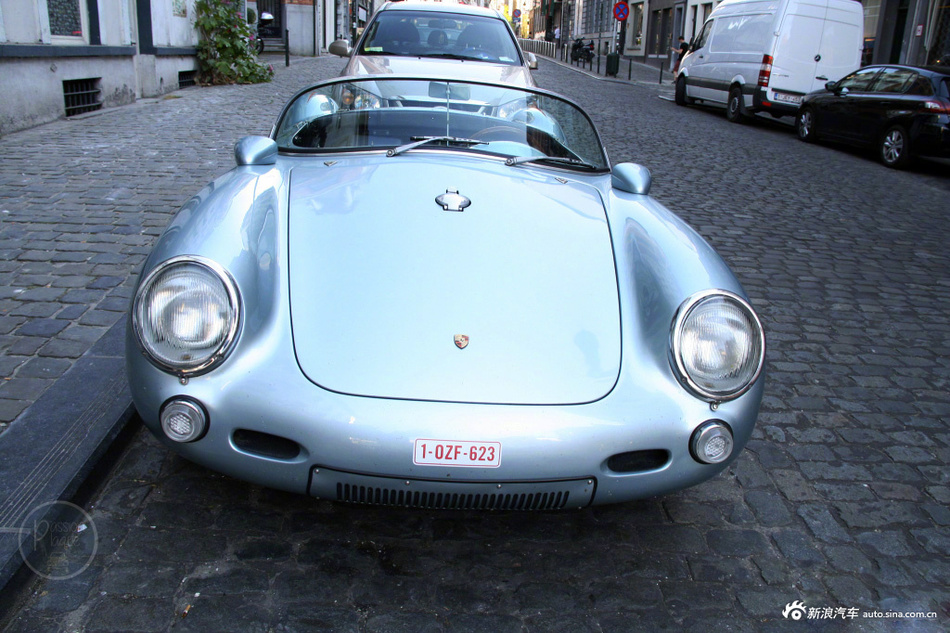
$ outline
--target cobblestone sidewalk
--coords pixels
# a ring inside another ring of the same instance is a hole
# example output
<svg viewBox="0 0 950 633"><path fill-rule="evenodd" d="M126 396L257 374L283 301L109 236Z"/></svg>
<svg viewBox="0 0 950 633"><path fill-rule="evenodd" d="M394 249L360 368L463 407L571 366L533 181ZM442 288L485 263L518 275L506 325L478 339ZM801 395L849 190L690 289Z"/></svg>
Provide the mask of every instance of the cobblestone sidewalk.
<svg viewBox="0 0 950 633"><path fill-rule="evenodd" d="M62 120L0 138L0 432L41 395L126 312L134 277L151 245L176 210L204 184L233 166L233 142L248 134L267 134L280 108L295 91L313 81L338 74L344 62L336 56L294 59L288 68L274 55L276 77L272 83L249 86L224 86L180 90L163 97L68 120Z"/></svg>

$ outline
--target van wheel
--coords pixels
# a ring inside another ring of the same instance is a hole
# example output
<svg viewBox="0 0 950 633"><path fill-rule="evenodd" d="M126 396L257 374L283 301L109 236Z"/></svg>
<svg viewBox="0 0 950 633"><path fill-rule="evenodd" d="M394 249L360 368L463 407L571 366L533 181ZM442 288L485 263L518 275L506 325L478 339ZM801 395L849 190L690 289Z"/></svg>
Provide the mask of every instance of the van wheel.
<svg viewBox="0 0 950 633"><path fill-rule="evenodd" d="M796 121L796 130L799 139L806 142L815 142L816 138L815 127L815 118L814 111L810 108L805 108L799 112Z"/></svg>
<svg viewBox="0 0 950 633"><path fill-rule="evenodd" d="M901 125L895 125L888 129L883 136L880 143L879 150L881 160L886 166L897 169L906 168L910 161L910 142L906 130Z"/></svg>
<svg viewBox="0 0 950 633"><path fill-rule="evenodd" d="M685 76L681 75L676 81L674 100L676 104L682 106L687 105L688 101L686 94L686 83Z"/></svg>
<svg viewBox="0 0 950 633"><path fill-rule="evenodd" d="M738 86L733 86L729 92L726 115L727 119L731 122L738 123L742 123L746 118L742 111L742 89Z"/></svg>

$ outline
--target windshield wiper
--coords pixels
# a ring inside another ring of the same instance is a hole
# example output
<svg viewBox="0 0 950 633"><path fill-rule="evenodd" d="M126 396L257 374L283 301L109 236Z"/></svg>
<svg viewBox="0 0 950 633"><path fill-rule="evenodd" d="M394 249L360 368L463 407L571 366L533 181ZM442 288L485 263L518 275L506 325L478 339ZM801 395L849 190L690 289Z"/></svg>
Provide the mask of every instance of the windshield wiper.
<svg viewBox="0 0 950 633"><path fill-rule="evenodd" d="M387 157L395 156L409 150L429 143L440 142L444 142L448 144L455 144L469 146L481 144L486 144L487 142L474 139L461 138L450 136L432 136L430 137L411 137L411 142L398 147L389 149L386 153Z"/></svg>
<svg viewBox="0 0 950 633"><path fill-rule="evenodd" d="M428 58L434 58L453 59L467 61L487 61L477 56L466 55L458 53L427 53L425 54L420 54L419 57Z"/></svg>
<svg viewBox="0 0 950 633"><path fill-rule="evenodd" d="M523 156L519 157L511 157L505 160L505 165L512 166L530 162L539 162L560 164L594 170L598 169L597 166L575 158L544 156Z"/></svg>

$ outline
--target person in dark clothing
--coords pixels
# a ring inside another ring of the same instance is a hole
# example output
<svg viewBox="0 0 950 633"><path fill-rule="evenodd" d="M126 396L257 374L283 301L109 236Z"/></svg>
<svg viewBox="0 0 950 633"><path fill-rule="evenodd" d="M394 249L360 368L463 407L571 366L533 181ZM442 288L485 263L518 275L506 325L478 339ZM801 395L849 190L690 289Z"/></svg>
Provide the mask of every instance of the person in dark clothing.
<svg viewBox="0 0 950 633"><path fill-rule="evenodd" d="M672 70L674 77L677 73L681 62L685 56L689 51L689 45L683 36L678 36L679 46L678 47L671 47L671 51L678 53L678 56Z"/></svg>

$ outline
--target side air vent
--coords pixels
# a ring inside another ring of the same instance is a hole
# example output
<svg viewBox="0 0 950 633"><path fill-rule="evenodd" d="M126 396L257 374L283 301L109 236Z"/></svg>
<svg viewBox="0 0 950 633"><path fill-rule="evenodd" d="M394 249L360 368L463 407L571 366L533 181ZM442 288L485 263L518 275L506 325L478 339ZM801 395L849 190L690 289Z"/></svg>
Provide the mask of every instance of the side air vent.
<svg viewBox="0 0 950 633"><path fill-rule="evenodd" d="M243 452L253 455L270 459L284 461L294 461L301 453L301 447L298 443L286 438L270 434L243 429L236 429L231 436L234 447Z"/></svg>
<svg viewBox="0 0 950 633"><path fill-rule="evenodd" d="M653 450L644 450L622 453L614 455L608 459L607 466L611 471L623 473L642 472L657 470L666 466L670 459L670 453L666 450L657 449Z"/></svg>
<svg viewBox="0 0 950 633"><path fill-rule="evenodd" d="M67 117L101 109L101 78L89 78L85 79L69 80L63 81L63 88L65 104L65 113Z"/></svg>
<svg viewBox="0 0 950 633"><path fill-rule="evenodd" d="M596 479L592 477L571 480L513 482L494 482L410 479L360 474L318 467L312 469L310 493L314 497L348 503L427 509L544 511L583 508L592 502L596 488Z"/></svg>

